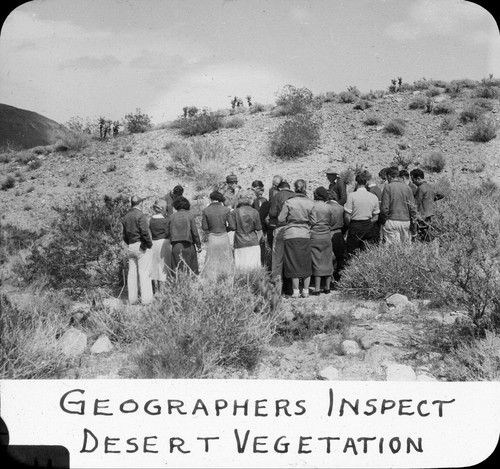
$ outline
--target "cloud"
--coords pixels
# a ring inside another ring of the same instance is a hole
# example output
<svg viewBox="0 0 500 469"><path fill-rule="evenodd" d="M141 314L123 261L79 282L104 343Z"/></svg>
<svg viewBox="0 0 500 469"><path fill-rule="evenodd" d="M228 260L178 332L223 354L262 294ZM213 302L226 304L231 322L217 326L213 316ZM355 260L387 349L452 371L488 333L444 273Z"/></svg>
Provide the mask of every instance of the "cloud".
<svg viewBox="0 0 500 469"><path fill-rule="evenodd" d="M118 59L110 55L102 57L98 57L84 56L64 61L58 64L58 70L73 69L78 69L97 70L101 71L114 68L120 65L121 63Z"/></svg>
<svg viewBox="0 0 500 469"><path fill-rule="evenodd" d="M491 22L492 17L488 12L481 7L470 2L455 0L413 0L407 14L407 19L403 21L391 23L384 31L386 35L394 39L405 41L436 35L447 36L456 34L460 35L464 38L470 34L474 34L477 29L484 26L489 19Z"/></svg>

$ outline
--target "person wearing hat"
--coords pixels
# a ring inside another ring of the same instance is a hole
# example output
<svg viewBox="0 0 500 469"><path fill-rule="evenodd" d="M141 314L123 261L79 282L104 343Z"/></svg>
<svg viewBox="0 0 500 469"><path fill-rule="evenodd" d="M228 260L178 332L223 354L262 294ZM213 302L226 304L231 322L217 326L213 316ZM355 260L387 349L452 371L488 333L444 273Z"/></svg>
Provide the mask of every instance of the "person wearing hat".
<svg viewBox="0 0 500 469"><path fill-rule="evenodd" d="M313 295L320 295L320 290L321 282L324 281L324 293L330 293L330 287L334 269L333 262L333 255L331 239L331 230L336 221L335 212L334 208L326 202L329 198L328 191L323 187L318 187L314 192L314 204L312 210L310 222L311 223L310 234L311 255L312 263L312 274L314 277L314 288Z"/></svg>
<svg viewBox="0 0 500 469"><path fill-rule="evenodd" d="M154 213L150 220L149 227L152 239L152 274L151 278L153 285L153 293L161 291L163 285L167 278L167 275L171 268L171 245L168 236L168 219L166 215L167 203L164 199L157 199L154 203L152 208Z"/></svg>
<svg viewBox="0 0 500 469"><path fill-rule="evenodd" d="M330 168L326 172L327 179L330 183L328 191L330 195L334 192L337 194L337 202L342 206L344 205L347 199L347 193L345 181L342 179L336 170Z"/></svg>
<svg viewBox="0 0 500 469"><path fill-rule="evenodd" d="M151 302L153 298L152 284L151 280L152 258L151 253L152 241L146 216L142 211L142 207L143 199L136 195L130 198L131 207L121 220L123 227L123 239L127 246L127 251L129 263L128 278L127 276L128 298L131 305L137 303L139 289L142 304L147 304Z"/></svg>
<svg viewBox="0 0 500 469"><path fill-rule="evenodd" d="M224 197L219 191L213 191L209 197L211 202L202 212L202 218L201 227L204 232L208 234L208 240L206 246L206 251L205 262L203 270L203 275L215 278L221 273L231 271L233 266L233 254L229 240L228 229L228 219L230 208L223 205Z"/></svg>
<svg viewBox="0 0 500 469"><path fill-rule="evenodd" d="M240 189L238 185L238 180L236 175L231 174L226 177L226 187L223 193L224 199L224 205L234 209L238 190Z"/></svg>
<svg viewBox="0 0 500 469"><path fill-rule="evenodd" d="M164 198L164 199L167 203L167 207L166 214L169 218L173 213L173 204L178 198L183 196L184 190L184 189L181 185L176 185Z"/></svg>

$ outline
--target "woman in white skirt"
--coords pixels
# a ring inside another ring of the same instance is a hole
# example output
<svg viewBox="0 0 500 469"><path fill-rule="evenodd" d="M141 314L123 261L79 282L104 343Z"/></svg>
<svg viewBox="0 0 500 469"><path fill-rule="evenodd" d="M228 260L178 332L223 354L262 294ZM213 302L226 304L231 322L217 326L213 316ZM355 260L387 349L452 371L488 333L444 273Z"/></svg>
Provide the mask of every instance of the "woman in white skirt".
<svg viewBox="0 0 500 469"><path fill-rule="evenodd" d="M151 277L153 285L153 291L156 293L162 290L162 284L167 280L167 275L171 268L171 244L167 237L168 229L167 231L168 220L166 213L167 205L165 200L161 199L157 199L153 206L153 210L154 214L150 220L149 226L153 243L152 250L152 273Z"/></svg>
<svg viewBox="0 0 500 469"><path fill-rule="evenodd" d="M236 270L247 270L261 267L260 256L260 240L262 237L262 229L259 212L252 207L255 195L252 189L238 192L236 203L236 208L229 213L228 221L229 229L235 231L234 242L234 258Z"/></svg>

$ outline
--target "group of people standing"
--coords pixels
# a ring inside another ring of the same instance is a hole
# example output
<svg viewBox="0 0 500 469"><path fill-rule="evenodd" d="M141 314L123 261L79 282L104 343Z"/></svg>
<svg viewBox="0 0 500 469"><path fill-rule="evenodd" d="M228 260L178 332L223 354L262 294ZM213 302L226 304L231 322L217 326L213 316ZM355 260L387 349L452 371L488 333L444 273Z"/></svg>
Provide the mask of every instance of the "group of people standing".
<svg viewBox="0 0 500 469"><path fill-rule="evenodd" d="M428 228L432 220L436 196L433 187L426 182L422 171L416 168L409 173L392 166L379 172L381 182L377 184L367 170L360 171L355 177L355 189L348 194L345 182L335 170L326 170L329 187L318 186L313 192L313 198L308 197L306 180L300 179L294 180L293 187L279 175L273 177L268 198L264 197L264 183L254 180L248 189L240 188L236 174L227 175L225 186L209 194L210 204L202 210L201 229L206 238L206 251L202 274L217 277L234 271L266 267L279 290L295 298L330 293L333 281L339 281L344 264L351 256L371 243L385 243L410 242L417 234L411 229L418 221ZM129 262L128 289L130 303L138 302L138 281L140 287L142 303L149 303L168 276L180 269L187 269L199 275L198 255L201 251L201 239L194 215L190 210L190 203L183 195L183 188L177 185L168 195L153 204L153 214L149 220L142 211L143 200L136 196L131 197L131 209L123 218L123 238L128 247ZM310 292L311 279L315 280Z"/></svg>

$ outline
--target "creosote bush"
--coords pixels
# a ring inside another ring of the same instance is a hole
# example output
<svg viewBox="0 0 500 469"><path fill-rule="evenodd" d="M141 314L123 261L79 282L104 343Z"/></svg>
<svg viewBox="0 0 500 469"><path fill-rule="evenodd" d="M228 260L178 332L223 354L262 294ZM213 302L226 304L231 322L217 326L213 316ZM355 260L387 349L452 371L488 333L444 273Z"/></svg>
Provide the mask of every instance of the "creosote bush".
<svg viewBox="0 0 500 469"><path fill-rule="evenodd" d="M432 111L435 114L450 114L454 112L455 112L454 108L452 103L444 101L444 102L437 103L433 106Z"/></svg>
<svg viewBox="0 0 500 469"><path fill-rule="evenodd" d="M439 173L443 170L446 164L446 160L444 155L440 152L432 152L424 157L422 166L427 170Z"/></svg>
<svg viewBox="0 0 500 469"><path fill-rule="evenodd" d="M405 132L406 128L406 124L404 120L397 118L395 118L385 125L384 130L387 133L391 133L395 135L403 135Z"/></svg>
<svg viewBox="0 0 500 469"><path fill-rule="evenodd" d="M282 113L281 115L294 115L310 111L314 101L313 93L308 89L304 87L300 88L292 85L286 85L277 95L276 104L280 109Z"/></svg>
<svg viewBox="0 0 500 469"><path fill-rule="evenodd" d="M294 115L278 126L278 128L271 134L270 143L270 149L271 153L284 159L291 159L299 157L305 154L314 148L319 144L321 123L319 119L310 113L303 113Z"/></svg>
<svg viewBox="0 0 500 469"><path fill-rule="evenodd" d="M369 101L364 99L360 99L362 100L358 100L354 106L353 109L358 110L365 110L372 107L373 105L374 104Z"/></svg>
<svg viewBox="0 0 500 469"><path fill-rule="evenodd" d="M148 308L142 319L143 326L141 336L142 350L137 354L136 359L144 378L197 378L208 377L220 367L226 366L253 369L258 363L265 347L271 339L279 320L278 312L273 306L268 295L261 287L269 284L264 271L259 269L258 273L249 275L242 274L214 279L192 276L183 273L169 284L168 293L159 296L157 301Z"/></svg>
<svg viewBox="0 0 500 469"><path fill-rule="evenodd" d="M428 98L424 96L418 96L412 100L409 105L409 109L413 110L418 109L426 109L428 105Z"/></svg>
<svg viewBox="0 0 500 469"><path fill-rule="evenodd" d="M459 118L455 115L445 115L442 120L441 125L442 130L449 131L453 130L456 126L458 123Z"/></svg>
<svg viewBox="0 0 500 469"><path fill-rule="evenodd" d="M220 113L213 112L207 109L203 109L202 111L197 113L190 117L179 119L180 133L184 136L193 136L202 135L213 132L223 127L223 117Z"/></svg>
<svg viewBox="0 0 500 469"><path fill-rule="evenodd" d="M473 125L471 132L468 138L472 141L477 142L487 142L495 138L496 138L498 127L495 121L491 118L479 118Z"/></svg>
<svg viewBox="0 0 500 469"><path fill-rule="evenodd" d="M363 123L366 125L379 125L382 123L382 119L379 117L375 115L369 115L364 119Z"/></svg>
<svg viewBox="0 0 500 469"><path fill-rule="evenodd" d="M136 109L136 112L127 114L124 119L125 121L125 126L129 133L144 133L152 128L151 117L148 115L141 112L140 109Z"/></svg>

